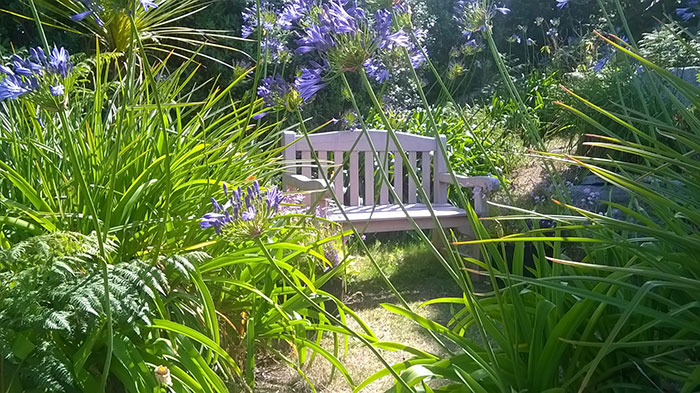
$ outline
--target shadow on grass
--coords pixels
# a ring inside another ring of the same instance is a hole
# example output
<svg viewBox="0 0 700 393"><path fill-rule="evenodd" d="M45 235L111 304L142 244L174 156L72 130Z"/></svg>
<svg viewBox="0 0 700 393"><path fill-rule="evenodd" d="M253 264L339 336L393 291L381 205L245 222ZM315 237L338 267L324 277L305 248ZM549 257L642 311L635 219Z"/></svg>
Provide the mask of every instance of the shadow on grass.
<svg viewBox="0 0 700 393"><path fill-rule="evenodd" d="M381 269L405 299L409 303L426 301L432 299L448 296L456 296L461 297L461 291L445 269L435 257L427 246L417 239L405 234L395 235L379 235L367 240L371 252ZM354 309L376 308L380 303L398 303L398 299L387 286L374 266L366 255L360 254L354 256L354 260L349 263L346 273L347 286L346 291L346 301Z"/></svg>

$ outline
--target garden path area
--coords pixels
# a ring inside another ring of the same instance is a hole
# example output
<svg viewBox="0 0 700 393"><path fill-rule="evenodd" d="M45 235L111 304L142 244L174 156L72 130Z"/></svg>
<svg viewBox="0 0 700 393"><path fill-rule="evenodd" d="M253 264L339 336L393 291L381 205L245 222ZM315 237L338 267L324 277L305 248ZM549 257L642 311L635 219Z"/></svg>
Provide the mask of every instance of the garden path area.
<svg viewBox="0 0 700 393"><path fill-rule="evenodd" d="M441 305L420 306L424 301L445 296L460 296L460 292L444 269L425 246L416 239L382 239L369 246L384 271L414 310L438 323L447 324L451 315L449 306ZM357 255L347 268L347 285L346 304L359 315L381 341L397 342L437 354L444 354L443 350L426 331L411 321L384 309L382 303L398 304L397 300L384 285L368 257ZM265 393L299 393L312 391L301 377L284 364L271 362L258 369L256 392ZM383 367L378 359L358 341L350 339L347 355L341 360L357 385ZM330 381L330 364L318 356L312 367L304 369L319 393L343 393L352 391L337 371ZM393 379L387 376L365 388L364 392L381 392L392 386ZM403 352L382 351L383 356L391 365L406 360L411 356ZM330 338L327 347L333 349Z"/></svg>

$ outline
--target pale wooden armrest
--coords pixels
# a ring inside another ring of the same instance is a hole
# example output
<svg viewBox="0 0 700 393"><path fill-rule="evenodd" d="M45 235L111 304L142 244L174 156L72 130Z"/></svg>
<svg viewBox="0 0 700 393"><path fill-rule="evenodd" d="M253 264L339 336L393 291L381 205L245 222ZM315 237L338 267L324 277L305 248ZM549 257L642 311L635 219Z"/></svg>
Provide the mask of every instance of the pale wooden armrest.
<svg viewBox="0 0 700 393"><path fill-rule="evenodd" d="M490 176L479 176L471 177L460 175L455 175L455 179L457 184L463 187L468 187L473 189L474 203L473 207L478 216L482 216L488 214L487 198L488 194L499 189L500 183L497 178ZM454 184L453 178L450 173L441 173L439 176L439 181L448 184Z"/></svg>
<svg viewBox="0 0 700 393"><path fill-rule="evenodd" d="M472 177L461 175L455 175L455 180L459 186L473 188L480 188L487 193L495 191L499 189L500 183L497 178L490 176L476 176ZM439 180L444 183L454 184L452 175L448 173L443 173L439 175Z"/></svg>
<svg viewBox="0 0 700 393"><path fill-rule="evenodd" d="M283 182L286 186L302 191L327 191L327 187L326 182L320 179L311 179L303 175L299 175L295 174L285 173L283 176Z"/></svg>
<svg viewBox="0 0 700 393"><path fill-rule="evenodd" d="M283 184L285 188L289 188L308 193L305 198L304 203L309 206L313 205L317 202L319 202L321 206L325 206L325 198L330 196L325 180L319 179L311 179L303 175L300 175L288 173L283 173Z"/></svg>

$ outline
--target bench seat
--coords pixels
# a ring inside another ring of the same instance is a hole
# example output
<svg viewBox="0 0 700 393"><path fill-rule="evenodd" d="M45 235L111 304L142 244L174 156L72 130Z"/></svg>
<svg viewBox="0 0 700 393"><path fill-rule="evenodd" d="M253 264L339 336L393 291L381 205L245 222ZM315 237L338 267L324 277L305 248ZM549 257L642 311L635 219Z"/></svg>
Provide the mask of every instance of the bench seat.
<svg viewBox="0 0 700 393"><path fill-rule="evenodd" d="M369 233L402 231L415 229L399 205L378 205L374 206L347 206L343 208L348 220L344 216L337 207L330 209L327 216L329 220L343 224L345 230L351 229L353 224L359 231ZM469 225L466 212L464 210L448 204L434 205L433 209L442 227L447 228L465 227ZM406 204L405 207L408 214L422 229L432 229L436 227L430 211L425 204Z"/></svg>

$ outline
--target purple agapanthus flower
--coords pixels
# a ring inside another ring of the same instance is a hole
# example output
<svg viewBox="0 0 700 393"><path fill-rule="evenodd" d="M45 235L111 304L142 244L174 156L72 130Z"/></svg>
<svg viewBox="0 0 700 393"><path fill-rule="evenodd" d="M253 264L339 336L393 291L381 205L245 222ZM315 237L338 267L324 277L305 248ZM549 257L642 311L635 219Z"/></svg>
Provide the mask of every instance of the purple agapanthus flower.
<svg viewBox="0 0 700 393"><path fill-rule="evenodd" d="M158 6L154 1L150 0L139 0L139 1L145 12L147 12L152 8L158 8Z"/></svg>
<svg viewBox="0 0 700 393"><path fill-rule="evenodd" d="M7 75L0 83L0 101L7 99L13 100L31 91L30 87L19 76L15 75Z"/></svg>
<svg viewBox="0 0 700 393"><path fill-rule="evenodd" d="M62 47L59 49L55 45L49 56L48 60L47 69L52 72L66 78L72 69L72 64L70 60L68 51Z"/></svg>
<svg viewBox="0 0 700 393"><path fill-rule="evenodd" d="M335 1L330 0L330 3L325 5L324 10L320 15L322 25L330 28L335 34L352 33L356 33L359 31L356 19L347 12L339 0Z"/></svg>
<svg viewBox="0 0 700 393"><path fill-rule="evenodd" d="M314 51L324 51L331 47L335 44L331 36L327 27L323 27L316 25L312 25L304 29L305 36L303 36L297 41L298 47L296 51L297 53L302 54L308 53Z"/></svg>
<svg viewBox="0 0 700 393"><path fill-rule="evenodd" d="M12 55L12 68L5 65L0 65L0 72L5 75L0 84L0 100L9 99L15 99L25 94L39 90L40 86L40 79L47 82L51 94L55 96L65 95L65 88L62 82L70 73L73 67L68 52L63 48L58 49L55 45L48 58L42 48L29 48L30 56L26 59L16 54Z"/></svg>
<svg viewBox="0 0 700 393"><path fill-rule="evenodd" d="M61 96L63 96L65 93L65 87L61 84L57 84L57 85L49 87L51 94L56 97Z"/></svg>
<svg viewBox="0 0 700 393"><path fill-rule="evenodd" d="M297 21L298 21L308 14L312 7L313 7L317 4L314 0L293 0L285 6L279 16L278 21L281 28L287 30L291 29Z"/></svg>
<svg viewBox="0 0 700 393"><path fill-rule="evenodd" d="M301 97L306 101L310 99L320 90L326 86L321 75L324 69L316 64L317 68L303 68L301 71L301 75L295 79L295 86Z"/></svg>
<svg viewBox="0 0 700 393"><path fill-rule="evenodd" d="M99 14L105 9L96 2L92 0L80 0L84 7L85 7L85 11L79 13L72 16L71 19L76 22L81 21L88 17L92 16L96 23L100 26L104 26L104 21L100 18Z"/></svg>
<svg viewBox="0 0 700 393"><path fill-rule="evenodd" d="M276 75L273 77L268 77L262 80L260 85L257 91L258 95L262 98L267 106L271 107L279 104L283 104L286 96L291 90L290 86L280 75Z"/></svg>
<svg viewBox="0 0 700 393"><path fill-rule="evenodd" d="M367 75L373 78L378 82L381 83L385 82L390 79L391 76L389 72L386 67L381 61L373 59L368 59L363 65L364 68Z"/></svg>
<svg viewBox="0 0 700 393"><path fill-rule="evenodd" d="M14 75L14 74L13 70L6 66L0 64L0 73L2 73L8 75Z"/></svg>
<svg viewBox="0 0 700 393"><path fill-rule="evenodd" d="M684 3L684 7L680 7L676 9L676 14L681 17L684 21L688 21L691 19L700 15L700 0L688 0Z"/></svg>
<svg viewBox="0 0 700 393"><path fill-rule="evenodd" d="M569 1L570 0L556 0L556 7L560 9L562 9L568 5Z"/></svg>
<svg viewBox="0 0 700 393"><path fill-rule="evenodd" d="M409 47L410 39L404 30L399 30L392 34L385 36L379 44L378 47L381 49L386 49L390 50L399 47Z"/></svg>
<svg viewBox="0 0 700 393"><path fill-rule="evenodd" d="M204 214L200 219L200 229L215 228L217 234L221 234L226 226L230 224L245 223L248 225L247 229L253 229L252 233L259 234L264 219L274 217L279 212L279 206L283 199L282 194L274 185L263 192L257 180L253 184L244 191L239 187L230 193L224 183L224 194L228 197L225 203L219 203L215 198L211 198L214 211Z"/></svg>

